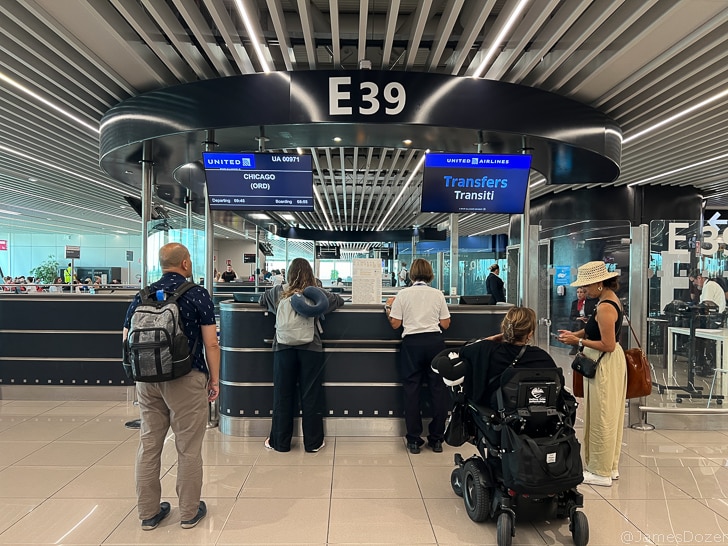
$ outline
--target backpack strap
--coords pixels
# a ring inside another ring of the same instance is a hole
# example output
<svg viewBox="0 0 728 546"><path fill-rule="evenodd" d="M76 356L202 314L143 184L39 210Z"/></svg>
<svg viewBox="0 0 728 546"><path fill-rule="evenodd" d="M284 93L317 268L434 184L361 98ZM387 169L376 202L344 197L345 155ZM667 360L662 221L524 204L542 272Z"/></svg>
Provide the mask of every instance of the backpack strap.
<svg viewBox="0 0 728 546"><path fill-rule="evenodd" d="M192 282L186 281L180 285L167 297L167 301L175 302L185 293L197 285Z"/></svg>

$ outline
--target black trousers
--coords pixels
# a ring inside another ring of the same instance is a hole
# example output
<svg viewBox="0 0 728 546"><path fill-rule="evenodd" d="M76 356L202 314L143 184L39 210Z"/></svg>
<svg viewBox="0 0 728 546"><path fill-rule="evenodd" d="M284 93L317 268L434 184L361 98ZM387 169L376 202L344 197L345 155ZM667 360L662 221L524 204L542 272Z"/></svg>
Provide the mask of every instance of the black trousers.
<svg viewBox="0 0 728 546"><path fill-rule="evenodd" d="M325 410L325 397L323 384L324 372L324 353L293 348L274 352L274 395L272 424L270 436L270 444L276 451L285 452L290 451L297 398L300 398L302 414L302 425L305 451L311 451L320 447L324 440L323 418Z"/></svg>
<svg viewBox="0 0 728 546"><path fill-rule="evenodd" d="M404 336L400 350L400 370L404 392L406 433L407 442L420 445L424 443L421 438L423 427L420 409L420 398L422 383L426 379L430 391L432 402L432 420L429 426L428 442L443 441L448 408L448 397L445 385L440 375L431 370L431 361L438 353L446 348L443 335L439 333L424 333Z"/></svg>

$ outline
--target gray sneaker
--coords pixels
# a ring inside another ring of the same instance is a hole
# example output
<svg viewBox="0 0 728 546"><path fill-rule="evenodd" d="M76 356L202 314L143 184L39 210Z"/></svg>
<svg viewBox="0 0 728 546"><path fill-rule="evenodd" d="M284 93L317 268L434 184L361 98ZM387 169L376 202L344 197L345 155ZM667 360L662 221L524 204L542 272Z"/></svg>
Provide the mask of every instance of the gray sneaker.
<svg viewBox="0 0 728 546"><path fill-rule="evenodd" d="M204 501L200 501L199 507L196 516L189 520L184 520L180 522L183 529L189 529L194 527L206 516L207 512L206 505Z"/></svg>
<svg viewBox="0 0 728 546"><path fill-rule="evenodd" d="M142 530L152 530L156 528L160 523L164 519L169 515L170 511L170 503L166 502L162 502L160 505L160 512L151 518L142 520L141 524Z"/></svg>

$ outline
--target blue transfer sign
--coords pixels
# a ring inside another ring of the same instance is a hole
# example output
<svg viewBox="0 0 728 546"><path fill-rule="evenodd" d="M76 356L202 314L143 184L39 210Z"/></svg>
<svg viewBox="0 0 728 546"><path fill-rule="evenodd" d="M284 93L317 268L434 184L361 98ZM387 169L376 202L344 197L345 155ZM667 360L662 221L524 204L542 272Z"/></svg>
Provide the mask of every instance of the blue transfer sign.
<svg viewBox="0 0 728 546"><path fill-rule="evenodd" d="M555 273L554 277L555 281L555 285L569 285L571 281L571 268L568 266L555 266Z"/></svg>

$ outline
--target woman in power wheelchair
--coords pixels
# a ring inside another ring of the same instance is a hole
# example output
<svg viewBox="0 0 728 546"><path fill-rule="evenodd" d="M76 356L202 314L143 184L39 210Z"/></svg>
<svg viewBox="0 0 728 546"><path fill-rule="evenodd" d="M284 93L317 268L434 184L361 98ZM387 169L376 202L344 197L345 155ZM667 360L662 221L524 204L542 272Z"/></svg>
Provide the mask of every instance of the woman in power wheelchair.
<svg viewBox="0 0 728 546"><path fill-rule="evenodd" d="M469 441L479 452L466 460L458 453L454 455L456 467L451 474L451 485L456 494L463 497L467 513L473 521L496 520L498 546L510 546L515 532L516 514L545 519L570 518L569 528L576 546L586 546L589 538L588 519L578 508L583 506L583 497L575 487L584 480L579 446L573 427L577 404L573 396L565 390L563 374L548 353L537 347L529 345L536 327L536 318L533 309L515 306L509 310L502 323L500 334L468 343L456 351L448 348L433 359L432 366L452 389L455 403L446 434L446 442L458 446Z"/></svg>

